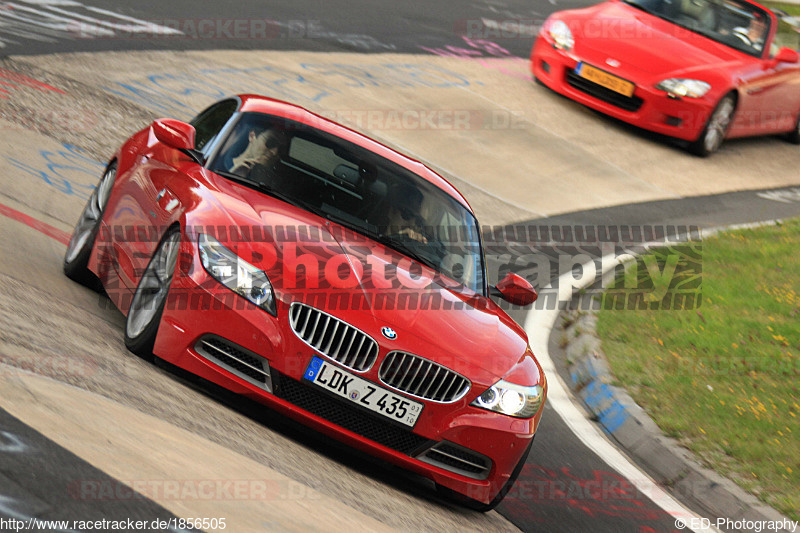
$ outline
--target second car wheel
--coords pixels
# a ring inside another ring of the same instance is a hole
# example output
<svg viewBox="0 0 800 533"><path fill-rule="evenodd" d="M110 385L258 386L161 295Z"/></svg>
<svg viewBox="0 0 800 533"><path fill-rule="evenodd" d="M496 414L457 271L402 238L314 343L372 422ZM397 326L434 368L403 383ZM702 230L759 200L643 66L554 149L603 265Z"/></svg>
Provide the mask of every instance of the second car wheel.
<svg viewBox="0 0 800 533"><path fill-rule="evenodd" d="M798 114L796 121L794 130L786 135L786 139L793 144L800 144L800 111Z"/></svg>
<svg viewBox="0 0 800 533"><path fill-rule="evenodd" d="M130 351L147 360L153 360L152 352L163 311L176 266L181 238L181 233L177 227L172 227L164 236L140 279L132 300L128 313L125 328L125 344Z"/></svg>
<svg viewBox="0 0 800 533"><path fill-rule="evenodd" d="M692 153L705 158L719 150L723 143L728 130L733 120L736 105L734 94L728 94L718 103L708 120L702 132L696 141L690 144L689 148Z"/></svg>

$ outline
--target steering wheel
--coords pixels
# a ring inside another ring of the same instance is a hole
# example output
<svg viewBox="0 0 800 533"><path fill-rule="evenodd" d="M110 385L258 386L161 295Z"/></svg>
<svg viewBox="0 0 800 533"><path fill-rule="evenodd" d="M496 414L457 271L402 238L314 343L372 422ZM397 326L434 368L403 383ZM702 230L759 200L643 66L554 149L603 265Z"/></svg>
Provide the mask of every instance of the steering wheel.
<svg viewBox="0 0 800 533"><path fill-rule="evenodd" d="M748 30L745 28L739 27L733 28L733 35L739 38L748 46L752 47L754 43L750 39L747 34Z"/></svg>

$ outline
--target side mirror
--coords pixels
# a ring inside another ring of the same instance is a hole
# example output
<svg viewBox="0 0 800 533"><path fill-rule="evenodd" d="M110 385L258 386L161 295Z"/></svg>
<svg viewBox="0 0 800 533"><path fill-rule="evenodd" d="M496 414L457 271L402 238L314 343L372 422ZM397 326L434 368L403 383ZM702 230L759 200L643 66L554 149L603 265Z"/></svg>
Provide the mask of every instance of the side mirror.
<svg viewBox="0 0 800 533"><path fill-rule="evenodd" d="M796 63L800 62L800 55L798 52L787 47L782 47L778 52L774 58L777 63Z"/></svg>
<svg viewBox="0 0 800 533"><path fill-rule="evenodd" d="M525 306L534 303L538 297L538 293L528 281L519 275L509 272L495 287L501 297L507 301L515 305Z"/></svg>
<svg viewBox="0 0 800 533"><path fill-rule="evenodd" d="M174 119L162 118L154 121L152 125L153 132L156 138L161 142L173 148L180 150L193 150L195 146L195 128L190 124Z"/></svg>

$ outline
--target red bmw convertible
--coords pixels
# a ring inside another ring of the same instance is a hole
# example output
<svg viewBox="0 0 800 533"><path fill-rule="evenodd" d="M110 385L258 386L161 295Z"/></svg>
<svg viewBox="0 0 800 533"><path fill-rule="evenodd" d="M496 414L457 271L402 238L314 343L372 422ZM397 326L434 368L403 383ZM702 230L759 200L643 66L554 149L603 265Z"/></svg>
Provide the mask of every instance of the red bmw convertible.
<svg viewBox="0 0 800 533"><path fill-rule="evenodd" d="M478 223L466 200L449 183L423 165L353 131L293 105L258 96L242 95L216 103L188 123L161 118L126 141L113 157L79 219L65 255L64 270L68 277L88 285L99 282L126 318L125 343L130 350L146 358L156 356L230 390L253 399L341 441L433 480L443 495L483 512L496 506L510 488L526 460L542 415L547 386L544 374L530 350L525 333L489 296L498 296L520 306L534 302L537 293L524 278L511 274L490 288Z"/></svg>
<svg viewBox="0 0 800 533"><path fill-rule="evenodd" d="M557 12L546 20L531 52L531 70L536 79L553 90L596 110L639 127L687 141L692 152L705 157L718 150L726 138L785 133L789 141L800 145L800 65L797 51L776 45L778 20L772 11L748 0L612 0L588 8Z"/></svg>

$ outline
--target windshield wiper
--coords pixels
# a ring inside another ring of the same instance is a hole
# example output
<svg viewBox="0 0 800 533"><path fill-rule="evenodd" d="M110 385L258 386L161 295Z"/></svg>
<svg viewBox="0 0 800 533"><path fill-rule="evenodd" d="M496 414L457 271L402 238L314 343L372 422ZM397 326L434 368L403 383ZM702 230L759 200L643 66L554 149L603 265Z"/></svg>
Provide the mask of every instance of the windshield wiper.
<svg viewBox="0 0 800 533"><path fill-rule="evenodd" d="M423 243L419 241L416 241L410 237L406 239L401 239L394 235L388 235L383 234L375 236L377 240L408 256L412 259L438 272L440 268L434 264L431 260L410 249L406 244L417 242L422 246L428 246L428 243Z"/></svg>
<svg viewBox="0 0 800 533"><path fill-rule="evenodd" d="M284 194L273 188L263 183L259 182L225 171L215 170L216 173L225 178L251 187L275 197L290 204L314 211L297 199Z"/></svg>

